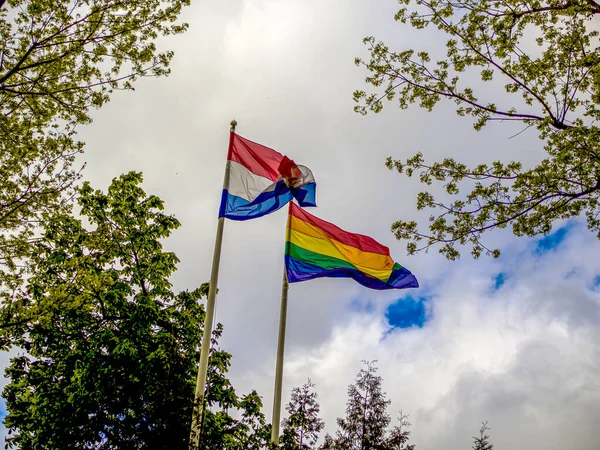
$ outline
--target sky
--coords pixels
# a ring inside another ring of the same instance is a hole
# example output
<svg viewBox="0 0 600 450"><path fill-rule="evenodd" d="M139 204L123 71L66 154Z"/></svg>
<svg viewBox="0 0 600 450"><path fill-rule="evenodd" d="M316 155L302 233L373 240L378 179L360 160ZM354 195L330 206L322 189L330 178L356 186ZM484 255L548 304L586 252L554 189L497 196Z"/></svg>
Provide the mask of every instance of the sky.
<svg viewBox="0 0 600 450"><path fill-rule="evenodd" d="M414 32L392 20L398 6L394 0L223 0L193 3L181 16L190 26L188 33L159 41L159 47L176 51L169 78L140 80L133 92L117 92L106 106L94 113L94 123L79 130L86 145L84 177L96 188L106 189L112 178L131 170L143 171L145 191L159 196L183 225L164 244L182 260L172 280L177 290L192 289L209 279L230 122L236 118L238 134L272 148L309 167L316 176L318 207L310 212L349 231L370 235L390 248L393 257L418 277L421 288L403 291L373 292L350 280L324 279L290 285L283 398L287 401L291 388L311 379L316 384L327 433L335 433L335 419L344 415L347 388L365 360L377 360L393 418L401 409L412 421L411 441L420 449L468 450L482 421L489 421L491 439L497 449L596 449L600 438L600 274L600 242L577 220L557 224L549 236L531 239L516 238L507 231L490 233L487 243L502 250L501 258L472 260L467 249L460 261L448 262L435 249L412 257L390 231L392 222L399 219L426 222L427 213L417 212L415 197L423 186L385 168L387 156L402 159L421 151L430 162L448 156L469 164L519 158L527 168L542 157L542 144L533 133L513 137L520 129L505 123L495 123L476 133L468 119L457 117L451 105L442 105L430 113L415 107L403 111L390 102L380 114L363 117L353 112L352 91L369 87L363 82L368 73L354 65L354 57L369 57L361 39L372 34L397 49L416 48L439 52L445 43L439 35ZM230 378L240 394L255 388L263 398L268 419L271 415L286 215L285 209L258 220L226 223L215 320L224 324L221 347L233 354ZM486 100L502 102L502 92L488 89Z"/></svg>

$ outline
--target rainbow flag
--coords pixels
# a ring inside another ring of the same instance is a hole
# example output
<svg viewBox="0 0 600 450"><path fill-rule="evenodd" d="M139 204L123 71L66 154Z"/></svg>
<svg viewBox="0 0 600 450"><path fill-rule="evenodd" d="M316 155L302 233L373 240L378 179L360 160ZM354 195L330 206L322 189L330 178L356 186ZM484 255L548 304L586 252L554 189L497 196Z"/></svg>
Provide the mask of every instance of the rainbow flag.
<svg viewBox="0 0 600 450"><path fill-rule="evenodd" d="M344 231L336 226L306 212L291 201L288 219L285 259L288 282L298 282L323 277L351 278L369 288L381 290L392 289L415 288L419 286L417 280L409 270L394 262L390 256L389 249L369 237Z"/></svg>

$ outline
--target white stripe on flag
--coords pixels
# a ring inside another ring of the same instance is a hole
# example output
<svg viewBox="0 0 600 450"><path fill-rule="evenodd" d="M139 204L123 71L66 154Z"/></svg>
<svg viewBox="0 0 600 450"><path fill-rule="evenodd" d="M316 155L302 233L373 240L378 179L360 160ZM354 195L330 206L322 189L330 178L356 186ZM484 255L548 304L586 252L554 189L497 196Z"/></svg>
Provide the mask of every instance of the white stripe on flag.
<svg viewBox="0 0 600 450"><path fill-rule="evenodd" d="M234 161L229 160L227 163L227 169L229 172L229 186L228 190L229 194L242 198L250 202L254 200L260 194L273 184L273 181L265 177L260 176L252 172L244 166Z"/></svg>

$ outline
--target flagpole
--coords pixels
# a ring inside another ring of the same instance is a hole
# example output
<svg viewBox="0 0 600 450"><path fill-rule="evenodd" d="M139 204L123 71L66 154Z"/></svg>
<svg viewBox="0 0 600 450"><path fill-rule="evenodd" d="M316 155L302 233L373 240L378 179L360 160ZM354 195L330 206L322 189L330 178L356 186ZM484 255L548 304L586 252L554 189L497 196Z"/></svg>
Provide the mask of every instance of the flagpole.
<svg viewBox="0 0 600 450"><path fill-rule="evenodd" d="M209 356L213 325L216 295L224 226L225 217L219 217L218 221L209 288L200 356L199 367L197 376L189 443L189 450L198 450L199 444L201 427L204 414L204 391L206 382ZM230 124L230 134L229 151L233 142L233 138L237 122L233 119ZM223 189L229 189L229 171L227 167L224 176Z"/></svg>
<svg viewBox="0 0 600 450"><path fill-rule="evenodd" d="M285 338L287 314L288 289L289 286L286 269L284 260L280 314L278 340L275 379L272 426L271 443L275 444L279 444L279 431L281 419L281 409L282 387ZM288 216L286 230L286 248L288 243L289 224L291 213L292 201L289 201Z"/></svg>

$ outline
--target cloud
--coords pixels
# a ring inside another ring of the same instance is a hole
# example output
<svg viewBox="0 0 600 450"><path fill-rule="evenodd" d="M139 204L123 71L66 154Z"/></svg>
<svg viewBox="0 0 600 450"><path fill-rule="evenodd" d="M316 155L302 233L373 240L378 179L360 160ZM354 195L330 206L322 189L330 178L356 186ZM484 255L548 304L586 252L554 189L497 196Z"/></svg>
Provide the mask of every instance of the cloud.
<svg viewBox="0 0 600 450"><path fill-rule="evenodd" d="M390 334L385 313L366 316L356 314L354 319L335 328L330 337L323 345L307 354L295 355L288 359L288 383L300 383L300 374L308 374L317 383L328 432L335 431L335 418L344 415L345 390L359 368L361 359L377 359L394 410L402 409L411 415L413 426L413 442L424 448L468 449L481 421L488 420L492 428L492 441L499 448L524 449L531 448L560 449L565 447L564 429L573 430L569 447L587 450L595 449L600 435L594 424L600 416L600 382L596 375L600 367L597 343L600 339L600 295L586 288L587 272L579 271L573 277L564 277L566 272L582 263L582 256L596 271L600 265L595 258L589 258L600 246L593 236L577 234L573 239L565 240L543 258L531 246L516 254L505 253L499 261L483 259L467 267L445 273L430 301L435 312L423 327L395 328ZM498 264L503 271L514 273L511 283L490 294L488 286L496 281ZM584 246L591 246L589 255L580 255Z"/></svg>

